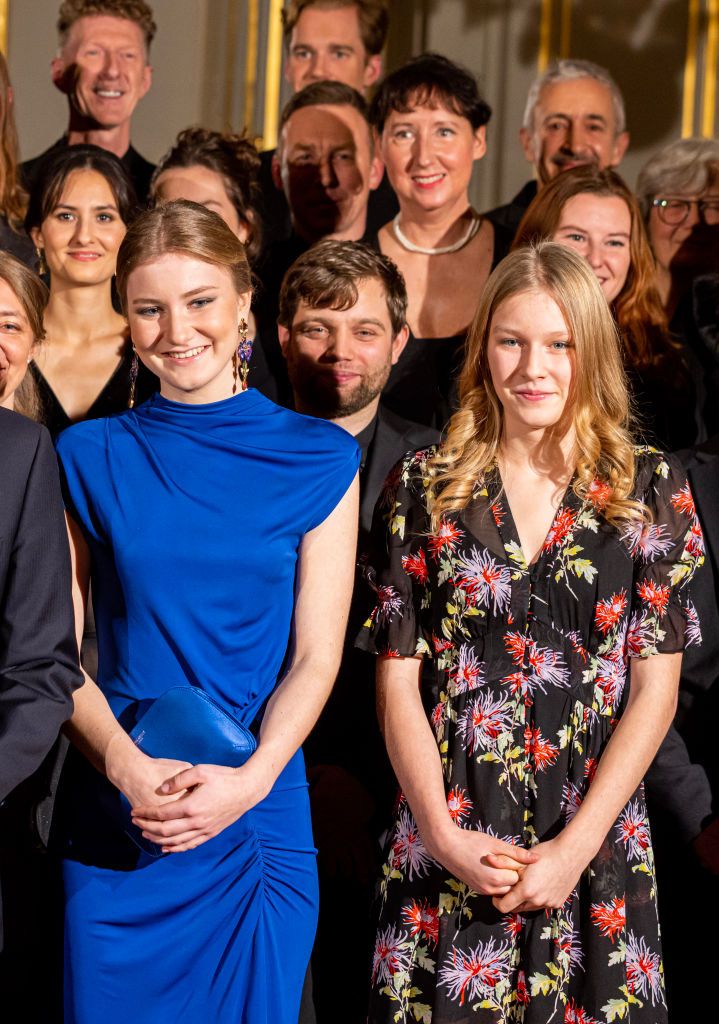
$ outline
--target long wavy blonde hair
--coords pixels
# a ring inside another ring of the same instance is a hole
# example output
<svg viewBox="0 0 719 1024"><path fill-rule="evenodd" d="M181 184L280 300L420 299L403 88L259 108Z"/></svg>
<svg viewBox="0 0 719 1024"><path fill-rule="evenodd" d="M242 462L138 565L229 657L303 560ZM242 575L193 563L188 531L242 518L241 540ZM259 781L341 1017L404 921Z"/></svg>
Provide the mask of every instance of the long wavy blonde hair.
<svg viewBox="0 0 719 1024"><path fill-rule="evenodd" d="M602 513L609 522L619 525L648 519L647 507L631 497L635 481L635 451L629 431L630 405L616 326L596 278L586 261L566 246L551 242L542 242L513 252L499 264L487 282L470 331L459 386L459 409L450 422L447 435L427 466L432 529L437 530L444 515L465 508L483 475L494 465L501 446L504 422L502 406L492 382L487 353L491 324L497 308L510 297L523 292L540 291L550 294L563 314L575 350L574 379L565 412L553 430L558 440L573 426L575 437L575 469L574 490L581 499L591 498L597 483L609 486L603 489Z"/></svg>

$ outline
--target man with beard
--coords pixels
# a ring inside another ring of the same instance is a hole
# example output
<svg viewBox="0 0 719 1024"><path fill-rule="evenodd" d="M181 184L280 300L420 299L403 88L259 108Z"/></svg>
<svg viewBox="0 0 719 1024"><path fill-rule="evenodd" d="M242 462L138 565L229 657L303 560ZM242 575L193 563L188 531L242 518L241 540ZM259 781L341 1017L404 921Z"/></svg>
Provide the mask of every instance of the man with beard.
<svg viewBox="0 0 719 1024"><path fill-rule="evenodd" d="M535 178L526 184L509 203L489 211L486 215L491 221L515 233L524 214L539 188L564 170L591 163L601 169L619 166L629 143L623 97L616 83L606 69L590 61L564 59L556 62L532 84L528 94L520 140L526 159L534 166Z"/></svg>
<svg viewBox="0 0 719 1024"><path fill-rule="evenodd" d="M376 500L379 516L386 514L380 498L387 475L406 452L437 442L436 431L402 419L382 407L381 392L408 338L405 281L391 260L360 242L326 240L314 246L294 263L284 279L279 300L279 339L287 364L297 411L330 420L352 433L362 450L359 552L365 552ZM374 667L369 657L352 646L365 614L361 597L351 607L343 661L334 691L304 749L309 771L314 834L319 853L320 918L312 965L318 1024L335 1024L340 1006L343 1024L358 1024L365 1019L370 936L369 911L378 862L380 833L386 825L396 787L374 713ZM337 936L342 935L342 970L337 970Z"/></svg>
<svg viewBox="0 0 719 1024"><path fill-rule="evenodd" d="M384 167L376 155L365 102L356 90L341 82L323 81L308 84L286 104L281 116L279 146L273 162L273 172L276 188L282 190L288 202L292 225L292 235L271 245L259 269L262 286L257 311L260 337L282 401L290 402L286 371L276 340L277 299L285 273L295 260L313 244L324 238L354 241L371 238L367 230L368 197L381 179Z"/></svg>
<svg viewBox="0 0 719 1024"><path fill-rule="evenodd" d="M136 105L149 89L152 81L152 70L149 64L149 51L156 29L151 8L144 0L66 0L61 5L58 19L59 53L51 62L52 80L56 87L67 96L69 108L69 124L67 133L41 155L23 163L21 170L25 186L30 190L41 175L45 159L59 148L77 144L92 144L112 152L121 160L141 201L146 200L154 167L133 148L130 141L131 119Z"/></svg>

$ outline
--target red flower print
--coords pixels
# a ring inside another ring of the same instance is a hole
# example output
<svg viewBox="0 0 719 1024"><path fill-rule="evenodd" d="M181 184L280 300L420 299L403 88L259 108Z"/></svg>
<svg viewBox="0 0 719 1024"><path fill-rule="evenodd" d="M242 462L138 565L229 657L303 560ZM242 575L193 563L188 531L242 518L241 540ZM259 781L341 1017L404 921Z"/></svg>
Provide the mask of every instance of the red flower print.
<svg viewBox="0 0 719 1024"><path fill-rule="evenodd" d="M507 731L511 726L511 707L501 700L495 700L491 693L487 692L468 702L466 708L458 720L457 729L470 755L480 748L486 751L494 749L501 733Z"/></svg>
<svg viewBox="0 0 719 1024"><path fill-rule="evenodd" d="M433 726L436 734L438 734L440 728L443 722L445 705L442 700L435 705L431 715L431 723Z"/></svg>
<svg viewBox="0 0 719 1024"><path fill-rule="evenodd" d="M407 938L406 933L402 932L391 925L377 934L373 956L372 973L372 983L389 984L392 978L397 972L409 969L411 955L406 948Z"/></svg>
<svg viewBox="0 0 719 1024"><path fill-rule="evenodd" d="M519 633L515 632L510 632L505 635L503 639L508 654L510 654L515 664L521 665L524 659L525 649L529 641L526 637Z"/></svg>
<svg viewBox="0 0 719 1024"><path fill-rule="evenodd" d="M645 814L641 808L638 800L628 802L615 827L617 833L620 840L625 846L628 859L642 861L646 860L646 852L650 846L649 824Z"/></svg>
<svg viewBox="0 0 719 1024"><path fill-rule="evenodd" d="M460 647L458 662L450 671L450 689L453 696L476 688L483 680L484 663L479 661L471 646L464 644Z"/></svg>
<svg viewBox="0 0 719 1024"><path fill-rule="evenodd" d="M439 654L451 649L453 647L452 642L443 638L439 638L434 633L432 636L432 642L435 653Z"/></svg>
<svg viewBox="0 0 719 1024"><path fill-rule="evenodd" d="M703 532L699 520L695 517L690 529L688 538L686 544L686 552L690 557L697 558L703 555L705 551Z"/></svg>
<svg viewBox="0 0 719 1024"><path fill-rule="evenodd" d="M473 804L466 791L463 787L455 786L449 793L447 799L448 808L450 816L455 824L459 826L472 810Z"/></svg>
<svg viewBox="0 0 719 1024"><path fill-rule="evenodd" d="M403 923L410 926L410 936L422 934L428 942L436 946L438 941L439 923L439 909L430 905L428 899L420 903L414 899L411 903L402 908Z"/></svg>
<svg viewBox="0 0 719 1024"><path fill-rule="evenodd" d="M626 591L622 590L619 594L612 594L611 598L598 601L595 607L595 624L600 631L604 635L619 622L627 606L627 598Z"/></svg>
<svg viewBox="0 0 719 1024"><path fill-rule="evenodd" d="M611 712L615 709L622 695L626 679L626 667L623 659L618 652L613 652L607 657L599 657L597 664L597 674L595 680L595 685L602 695L602 712Z"/></svg>
<svg viewBox="0 0 719 1024"><path fill-rule="evenodd" d="M498 563L486 549L480 550L473 546L469 555L458 559L458 570L456 576L456 583L472 602L488 608L491 603L495 613L508 609L511 595L511 572L508 566Z"/></svg>
<svg viewBox="0 0 719 1024"><path fill-rule="evenodd" d="M428 580L428 569L424 549L420 548L415 555L402 555L402 565L406 573L417 580L421 583L426 583Z"/></svg>
<svg viewBox="0 0 719 1024"><path fill-rule="evenodd" d="M644 580L637 584L637 591L640 599L661 617L665 612L669 601L670 591L669 586L664 584L658 584L651 580Z"/></svg>
<svg viewBox="0 0 719 1024"><path fill-rule="evenodd" d="M667 526L640 522L635 522L626 527L622 535L622 539L628 546L632 557L641 559L645 562L651 562L666 554L672 546L672 539L667 534Z"/></svg>
<svg viewBox="0 0 719 1024"><path fill-rule="evenodd" d="M386 586L378 586L376 589L378 603L372 613L371 619L380 625L386 622L390 622L396 612L402 612L402 600L399 594L394 587L388 585Z"/></svg>
<svg viewBox="0 0 719 1024"><path fill-rule="evenodd" d="M608 503L611 497L613 490L609 484L595 478L588 487L586 497L592 504L597 511L602 511Z"/></svg>
<svg viewBox="0 0 719 1024"><path fill-rule="evenodd" d="M591 921L599 928L601 934L613 942L617 935L623 933L626 923L626 911L624 898L616 897L607 902L592 903L590 910Z"/></svg>
<svg viewBox="0 0 719 1024"><path fill-rule="evenodd" d="M378 655L382 657L391 658L400 658L399 650L392 648L388 645L385 645L378 649Z"/></svg>
<svg viewBox="0 0 719 1024"><path fill-rule="evenodd" d="M570 534L574 528L576 521L576 513L568 507L564 506L558 510L548 534L543 545L543 550L547 551L556 547L560 547Z"/></svg>
<svg viewBox="0 0 719 1024"><path fill-rule="evenodd" d="M543 771L555 763L559 754L559 749L553 744L541 736L540 727L534 728L527 726L524 733L525 749L525 754L533 759L535 771Z"/></svg>
<svg viewBox="0 0 719 1024"><path fill-rule="evenodd" d="M560 653L547 647L539 646L533 639L516 632L508 632L503 638L506 649L515 664L523 666L523 670L504 679L504 684L509 684L514 692L520 689L525 694L531 694L536 687L546 694L545 684L562 687L568 684L570 676L569 670L566 666Z"/></svg>
<svg viewBox="0 0 719 1024"><path fill-rule="evenodd" d="M643 936L637 937L633 932L629 932L626 945L626 969L627 987L630 993L644 999L651 998L652 1005L659 1003L665 1006L661 968L661 960L659 954L650 950Z"/></svg>
<svg viewBox="0 0 719 1024"><path fill-rule="evenodd" d="M391 854L391 862L394 869L408 870L408 877L411 882L414 876L420 877L427 874L432 860L425 847L414 819L408 807L404 805L398 813L393 840Z"/></svg>
<svg viewBox="0 0 719 1024"><path fill-rule="evenodd" d="M561 812L562 819L566 823L571 821L581 805L583 800L583 794L582 789L575 784L568 781L564 782L562 793Z"/></svg>
<svg viewBox="0 0 719 1024"><path fill-rule="evenodd" d="M490 507L496 526L501 527L505 517L506 513L500 501L496 500Z"/></svg>
<svg viewBox="0 0 719 1024"><path fill-rule="evenodd" d="M507 935L516 938L521 934L525 924L525 919L520 913L510 913L503 916L503 926Z"/></svg>
<svg viewBox="0 0 719 1024"><path fill-rule="evenodd" d="M574 630L567 632L567 636L574 651L581 657L582 661L586 662L588 655L586 648L583 646L581 634L577 631Z"/></svg>
<svg viewBox="0 0 719 1024"><path fill-rule="evenodd" d="M463 1005L467 996L471 1002L482 996L490 996L498 983L509 976L511 948L507 942L495 947L495 939L490 939L486 942L481 942L473 949L464 950L453 946L447 961L438 972L438 984L447 987L450 998L454 1000L459 999L459 1006Z"/></svg>
<svg viewBox="0 0 719 1024"><path fill-rule="evenodd" d="M564 1024L601 1024L573 1000L570 999L565 1008Z"/></svg>
<svg viewBox="0 0 719 1024"><path fill-rule="evenodd" d="M436 533L430 536L427 543L431 555L436 558L440 556L443 551L454 551L460 541L464 536L464 532L454 524L444 519L443 519Z"/></svg>
<svg viewBox="0 0 719 1024"><path fill-rule="evenodd" d="M699 618L696 608L690 600L684 608L686 617L685 640L686 647L693 645L702 645L702 636Z"/></svg>
<svg viewBox="0 0 719 1024"><path fill-rule="evenodd" d="M644 652L652 647L654 640L654 631L651 626L646 617L635 612L632 617L629 626L626 639L626 653L628 657L642 657Z"/></svg>
<svg viewBox="0 0 719 1024"><path fill-rule="evenodd" d="M584 777L588 780L588 784L592 782L597 769L598 763L597 758L587 758L584 767Z"/></svg>
<svg viewBox="0 0 719 1024"><path fill-rule="evenodd" d="M525 973L522 969L518 971L516 986L516 999L518 1004L523 1005L528 1005L530 1001L529 991L527 987Z"/></svg>
<svg viewBox="0 0 719 1024"><path fill-rule="evenodd" d="M695 516L696 512L695 503L689 487L688 481L680 490L672 495L671 502L675 509L691 518Z"/></svg>

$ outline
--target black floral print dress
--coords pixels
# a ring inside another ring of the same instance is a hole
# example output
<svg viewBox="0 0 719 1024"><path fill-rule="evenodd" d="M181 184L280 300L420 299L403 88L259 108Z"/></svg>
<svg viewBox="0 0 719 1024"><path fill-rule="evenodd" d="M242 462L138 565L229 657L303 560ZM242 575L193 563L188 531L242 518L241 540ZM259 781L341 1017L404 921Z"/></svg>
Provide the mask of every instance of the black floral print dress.
<svg viewBox="0 0 719 1024"><path fill-rule="evenodd" d="M436 533L431 533L426 503L426 463L433 449L408 456L392 473L376 515L374 548L365 572L374 592L374 606L357 644L384 656L425 656L433 670L423 672L422 697L442 761L448 809L455 823L527 847L556 836L581 804L626 698L629 659L676 651L702 639L688 584L704 558L701 530L686 479L674 462L652 449L639 448L636 496L650 507L653 521L619 530L602 517L609 487L596 480L583 502L569 486L535 565L527 567L497 470L481 481L465 511L447 516ZM667 1020L657 914L652 846L642 785L625 806L599 851L562 909L504 915L428 855L406 799L399 797L378 892L379 922L373 958L369 1022L432 1022L610 1024L614 1021L660 1024Z"/></svg>

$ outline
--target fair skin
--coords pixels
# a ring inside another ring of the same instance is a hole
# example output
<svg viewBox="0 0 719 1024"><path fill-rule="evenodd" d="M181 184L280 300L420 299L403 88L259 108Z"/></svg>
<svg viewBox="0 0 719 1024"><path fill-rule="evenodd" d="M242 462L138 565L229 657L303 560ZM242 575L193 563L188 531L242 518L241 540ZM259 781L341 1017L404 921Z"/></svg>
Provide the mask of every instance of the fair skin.
<svg viewBox="0 0 719 1024"><path fill-rule="evenodd" d="M0 407L12 410L14 406L14 395L24 376L35 349L35 339L25 309L10 285L5 279L0 278Z"/></svg>
<svg viewBox="0 0 719 1024"><path fill-rule="evenodd" d="M410 242L427 249L451 245L464 235L474 215L468 193L474 161L482 158L486 150L484 126L474 130L468 119L440 104L417 106L407 112L390 111L379 138L379 151L400 204L400 228ZM379 233L380 250L395 261L405 278L408 294L408 323L417 338L449 337L463 332L473 318L478 297L490 271L493 255L494 235L491 222L484 220L478 232L465 247L452 254L428 255L409 251L397 240L391 223L384 226Z"/></svg>
<svg viewBox="0 0 719 1024"><path fill-rule="evenodd" d="M300 544L292 647L288 669L265 709L257 750L241 769L149 758L138 749L117 722L102 692L90 678L75 696L75 709L68 731L73 741L130 801L135 824L167 853L184 852L209 840L262 800L310 730L330 691L339 664L351 592L358 511L358 487L356 479L338 506L322 524L306 535ZM134 269L128 279L127 298L132 334L141 358L161 376L161 393L171 400L194 404L225 400L232 396L232 360L239 322L249 304L249 293L238 294L228 270L178 253L171 253ZM74 596L78 637L82 634L89 576L89 554L78 525L68 520L74 571ZM180 355L199 351L198 355L183 360Z"/></svg>
<svg viewBox="0 0 719 1024"><path fill-rule="evenodd" d="M382 71L381 55L368 55L361 37L358 7L351 5L331 7L307 7L302 11L292 32L284 71L285 77L295 93L313 82L326 80L339 81L351 86L362 94L380 78Z"/></svg>
<svg viewBox="0 0 719 1024"><path fill-rule="evenodd" d="M357 281L358 301L348 310L311 307L301 300L294 315L291 327L278 325L279 341L286 359L297 411L332 420L356 437L376 416L382 390L407 341L408 329L405 325L396 335L393 330L383 285L378 277Z"/></svg>
<svg viewBox="0 0 719 1024"><path fill-rule="evenodd" d="M197 164L188 167L176 167L170 168L159 175L154 186L154 197L166 202L183 199L198 203L218 214L244 245L251 229L245 220L241 219L228 191L223 177L216 170ZM250 312L247 319L250 337L254 337L255 331L254 315Z"/></svg>
<svg viewBox="0 0 719 1024"><path fill-rule="evenodd" d="M522 126L520 130L520 139L525 156L534 165L536 176L542 185L564 170L585 164L595 165L601 169L619 166L629 143L629 136L626 131L618 132L610 89L590 76L547 84L541 90L534 110L532 131Z"/></svg>
<svg viewBox="0 0 719 1024"><path fill-rule="evenodd" d="M68 96L70 115L68 141L70 145L85 143L97 145L120 157L124 156L130 145L131 118L137 103L149 90L152 80L152 70L148 63L144 37L139 25L129 19L99 14L80 18L70 28L67 39L60 53L51 63L52 79L57 88Z"/></svg>
<svg viewBox="0 0 719 1024"><path fill-rule="evenodd" d="M47 341L38 352L37 365L71 421L82 419L119 365L126 342L127 323L112 307L111 284L115 269L118 250L127 229L120 216L115 198L107 180L96 171L84 169L70 172L57 204L39 227L31 230L32 242L43 251L50 274L50 300L44 318Z"/></svg>
<svg viewBox="0 0 719 1024"><path fill-rule="evenodd" d="M565 204L552 239L573 249L586 259L597 277L607 301L611 303L618 297L625 285L631 262L630 244L631 232L631 213L623 199L617 196L602 196L585 193L572 196Z"/></svg>
<svg viewBox="0 0 719 1024"><path fill-rule="evenodd" d="M275 187L284 190L290 209L293 227L297 234L312 243L326 237L341 240L360 240L365 232L369 193L379 185L383 172L381 161L373 155L369 126L360 112L348 104L306 106L294 112L283 127L278 151L273 159L272 170Z"/></svg>
<svg viewBox="0 0 719 1024"><path fill-rule="evenodd" d="M502 914L562 907L645 773L674 714L682 654L666 654L632 661L628 703L603 754L587 796L571 822L553 839L540 842L530 852L455 826L448 812L439 753L420 698L421 659L380 659L378 670L378 708L392 762L430 854L479 893L491 895L495 906ZM512 295L496 308L490 327L487 353L492 384L502 405L504 424L498 459L506 497L528 562L532 562L540 550L572 472L573 430L567 423L576 364L573 343L559 307L546 292L533 290Z"/></svg>
<svg viewBox="0 0 719 1024"><path fill-rule="evenodd" d="M663 199L679 199L694 200L685 219L679 224L666 224L661 218L657 208L651 207L647 224L650 243L656 260L657 270L656 282L662 302L669 316L673 314L679 301L689 288L695 276L702 273L715 272L719 266L719 226L703 222L696 203L699 199L719 203L719 181L711 183L700 193L693 192L685 194L670 191L657 197Z"/></svg>

